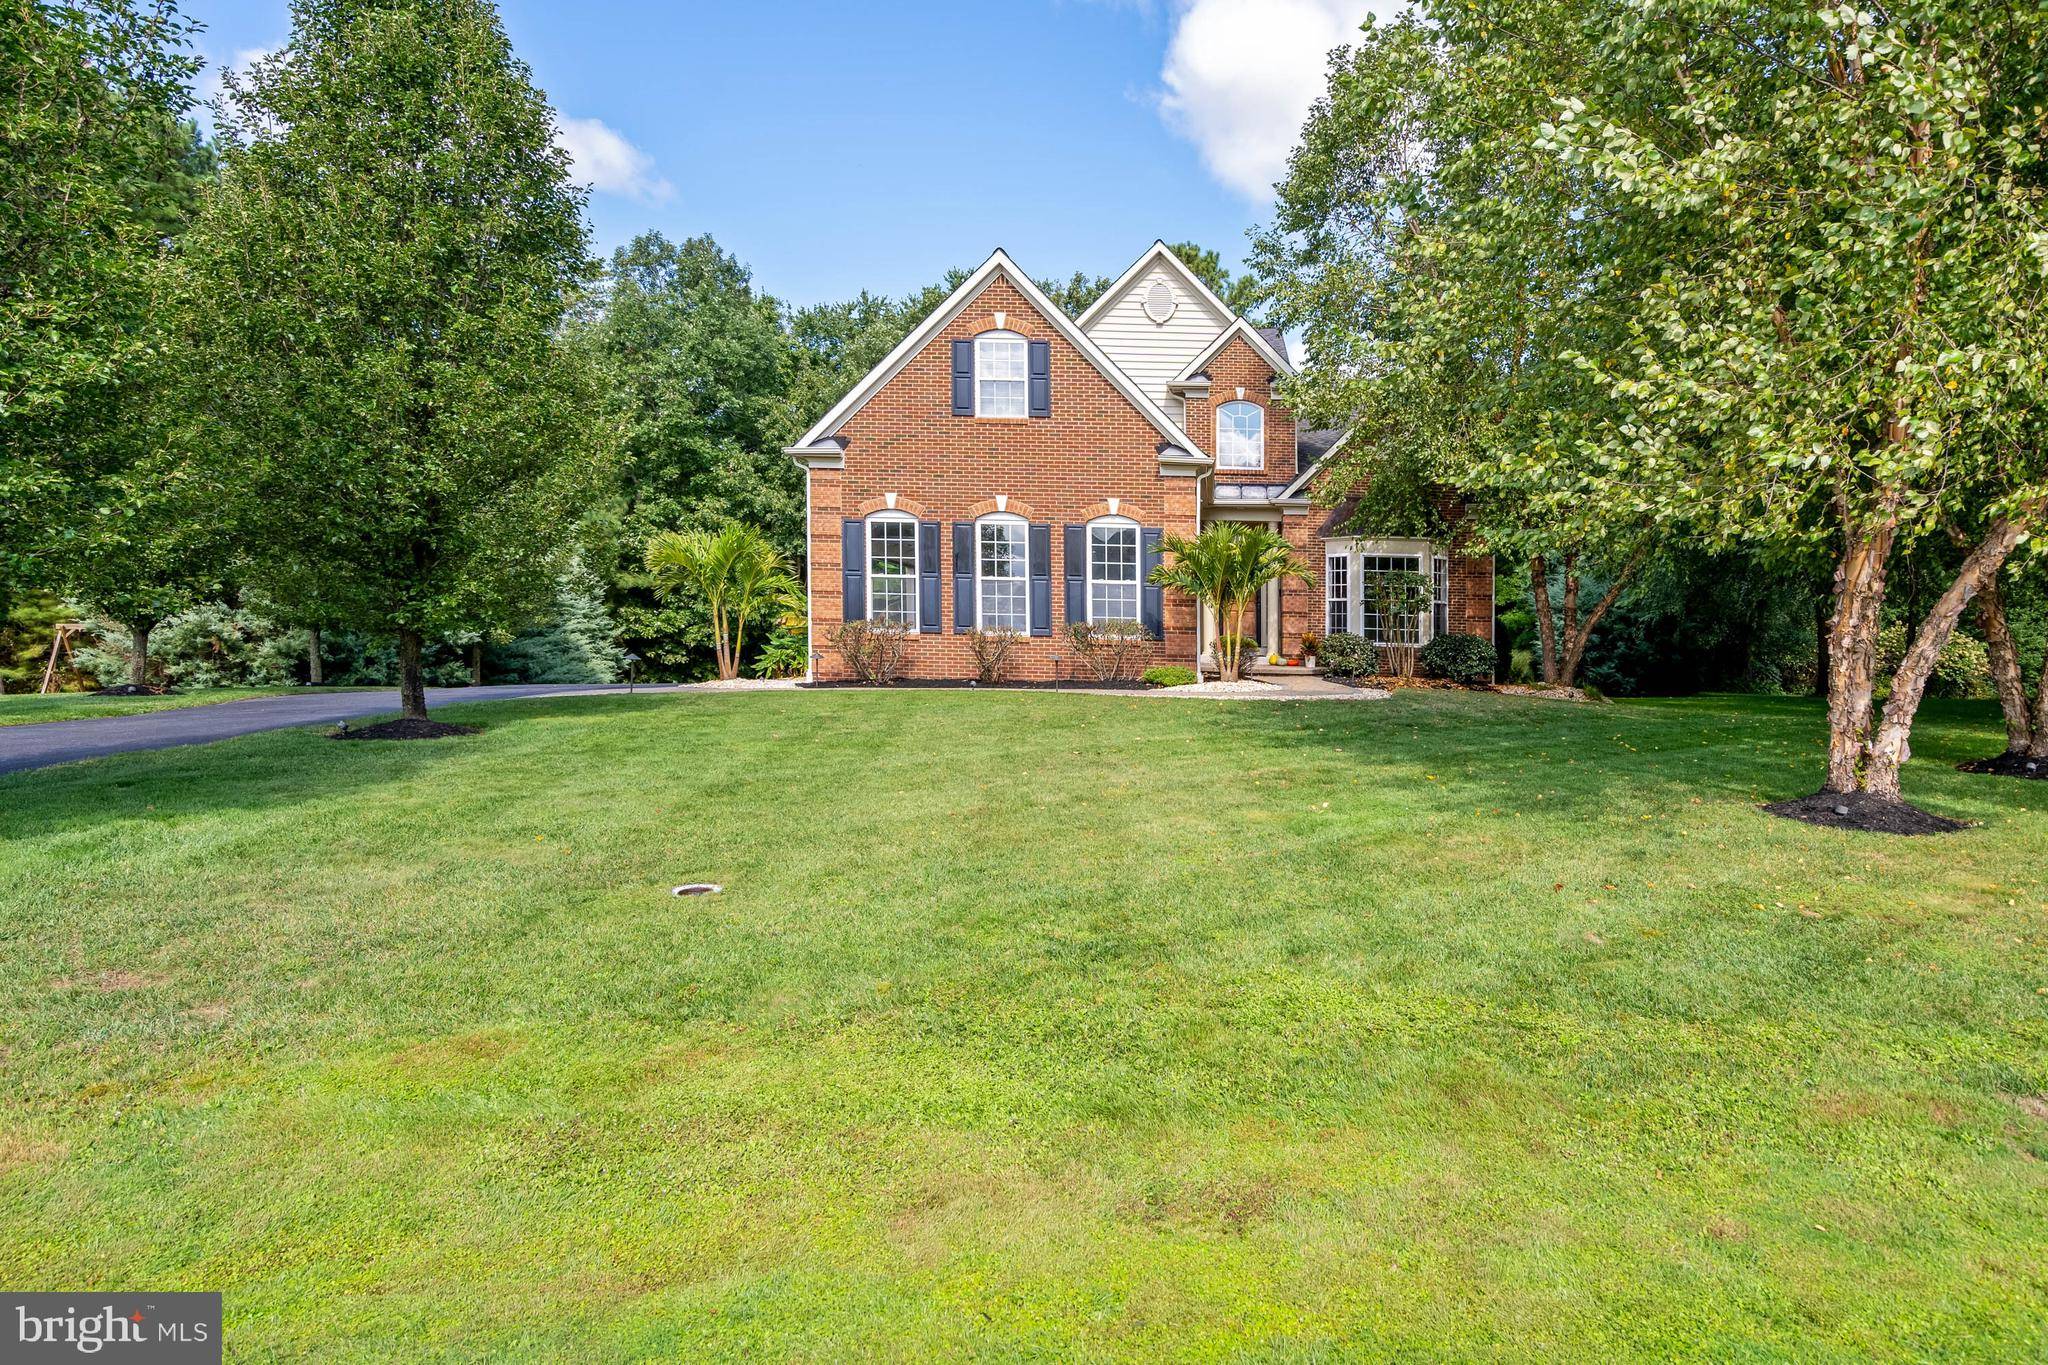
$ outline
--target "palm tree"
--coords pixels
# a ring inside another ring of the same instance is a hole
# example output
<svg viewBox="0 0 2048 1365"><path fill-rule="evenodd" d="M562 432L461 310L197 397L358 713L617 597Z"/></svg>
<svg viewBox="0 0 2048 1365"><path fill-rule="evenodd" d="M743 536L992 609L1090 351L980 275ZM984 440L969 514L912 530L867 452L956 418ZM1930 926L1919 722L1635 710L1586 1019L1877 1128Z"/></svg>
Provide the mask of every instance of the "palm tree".
<svg viewBox="0 0 2048 1365"><path fill-rule="evenodd" d="M1164 536L1159 546L1165 558L1150 576L1154 583L1180 591L1212 609L1219 626L1215 654L1220 680L1238 681L1244 641L1239 629L1253 599L1268 583L1286 576L1309 583L1308 571L1285 538L1267 527L1235 522L1215 522L1193 538Z"/></svg>
<svg viewBox="0 0 2048 1365"><path fill-rule="evenodd" d="M734 522L716 533L702 529L664 532L649 540L644 562L664 597L685 589L700 595L710 613L720 680L738 678L745 627L748 620L768 611L788 610L803 592L783 556L758 528Z"/></svg>

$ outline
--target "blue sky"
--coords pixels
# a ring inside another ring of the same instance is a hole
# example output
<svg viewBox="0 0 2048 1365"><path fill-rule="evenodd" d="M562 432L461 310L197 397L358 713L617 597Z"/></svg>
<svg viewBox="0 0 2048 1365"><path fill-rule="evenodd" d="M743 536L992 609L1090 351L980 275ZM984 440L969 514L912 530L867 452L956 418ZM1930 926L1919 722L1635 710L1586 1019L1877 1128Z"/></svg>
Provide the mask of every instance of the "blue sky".
<svg viewBox="0 0 2048 1365"><path fill-rule="evenodd" d="M597 246L605 251L649 227L676 237L708 232L753 269L758 286L798 305L850 296L863 288L902 294L1004 247L1034 275L1117 274L1156 238L1198 241L1239 262L1309 100L1319 91L1325 51L1352 34L1373 0L1039 0L876 3L661 3L597 0L571 5L509 0L502 5L510 36L556 107L581 174L593 187L589 210ZM186 0L186 12L207 26L198 43L210 63L229 64L284 42L290 28L283 0Z"/></svg>

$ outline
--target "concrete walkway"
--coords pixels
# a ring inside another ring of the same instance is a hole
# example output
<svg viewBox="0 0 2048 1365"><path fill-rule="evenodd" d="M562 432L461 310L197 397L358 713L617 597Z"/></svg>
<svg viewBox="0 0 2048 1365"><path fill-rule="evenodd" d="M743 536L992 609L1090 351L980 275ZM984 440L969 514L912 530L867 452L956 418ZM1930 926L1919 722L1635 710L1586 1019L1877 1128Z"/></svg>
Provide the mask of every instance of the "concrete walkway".
<svg viewBox="0 0 2048 1365"><path fill-rule="evenodd" d="M106 716L0 727L0 774L115 754L207 743L268 730L321 725L395 713L400 705L397 689L289 695L216 703L122 716ZM427 689L428 706L576 695L625 693L624 685L489 685L477 687ZM671 691L674 687L641 685L635 692Z"/></svg>

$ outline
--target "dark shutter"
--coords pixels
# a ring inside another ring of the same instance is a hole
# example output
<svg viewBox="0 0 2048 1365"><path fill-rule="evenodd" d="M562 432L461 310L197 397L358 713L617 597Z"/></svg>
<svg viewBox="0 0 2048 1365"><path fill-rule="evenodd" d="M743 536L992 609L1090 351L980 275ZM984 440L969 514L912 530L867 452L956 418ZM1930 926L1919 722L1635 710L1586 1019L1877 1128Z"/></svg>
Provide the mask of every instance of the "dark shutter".
<svg viewBox="0 0 2048 1365"><path fill-rule="evenodd" d="M1029 618L1030 634L1036 637L1047 637L1051 634L1050 562L1050 525L1030 525L1028 529Z"/></svg>
<svg viewBox="0 0 2048 1365"><path fill-rule="evenodd" d="M939 522L919 522L919 605L919 629L924 632L938 632L941 628L941 570L940 566L941 526Z"/></svg>
<svg viewBox="0 0 2048 1365"><path fill-rule="evenodd" d="M974 412L974 342L970 339L952 341L951 383L952 413L956 416L972 416Z"/></svg>
<svg viewBox="0 0 2048 1365"><path fill-rule="evenodd" d="M1159 528L1143 528L1141 532L1141 618L1145 630L1155 640L1163 639L1163 608L1162 589L1151 580L1160 563L1160 543L1163 535Z"/></svg>
<svg viewBox="0 0 2048 1365"><path fill-rule="evenodd" d="M1086 583L1087 527L1070 525L1064 528L1064 568L1066 587L1066 612L1069 625L1087 621L1087 587Z"/></svg>
<svg viewBox="0 0 2048 1365"><path fill-rule="evenodd" d="M1029 416L1035 418L1050 417L1049 343L1040 339L1028 342L1028 386Z"/></svg>
<svg viewBox="0 0 2048 1365"><path fill-rule="evenodd" d="M842 573L843 596L842 619L848 622L863 620L866 616L865 573L866 558L865 525L861 520L844 520L843 526Z"/></svg>
<svg viewBox="0 0 2048 1365"><path fill-rule="evenodd" d="M954 631L965 631L974 627L976 619L975 606L975 527L973 523L954 523L952 527L953 543L953 587L955 602Z"/></svg>

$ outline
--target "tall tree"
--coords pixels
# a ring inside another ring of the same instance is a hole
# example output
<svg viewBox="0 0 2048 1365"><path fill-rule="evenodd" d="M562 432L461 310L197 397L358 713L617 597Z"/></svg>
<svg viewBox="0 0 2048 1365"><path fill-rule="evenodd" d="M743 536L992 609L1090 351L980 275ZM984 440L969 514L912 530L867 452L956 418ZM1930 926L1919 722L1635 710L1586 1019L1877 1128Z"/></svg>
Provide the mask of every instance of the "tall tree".
<svg viewBox="0 0 2048 1365"><path fill-rule="evenodd" d="M193 144L180 116L189 104L188 83L198 64L185 43L191 28L168 0L77 0L73 3L6 0L0 6L0 226L0 600L10 581L48 580L47 556L95 506L103 477L118 470L126 445L99 439L104 407L148 354L142 327L148 272L162 233L161 213Z"/></svg>
<svg viewBox="0 0 2048 1365"><path fill-rule="evenodd" d="M404 714L425 717L422 645L428 638L513 625L549 599L565 529L592 495L609 449L590 366L559 334L566 313L589 274L581 193L571 185L550 110L485 0L296 0L288 45L227 86L222 171L182 249L182 360L190 376L187 448L211 458L215 494L232 514L255 580L299 618L395 634Z"/></svg>
<svg viewBox="0 0 2048 1365"><path fill-rule="evenodd" d="M1653 123L1593 89L1566 102L1549 139L1570 165L1588 168L1642 215L1694 219L1706 237L1643 292L1630 345L1590 361L1626 412L1597 445L1611 484L1644 498L1647 514L1695 518L1721 538L1754 544L1831 544L1836 564L1829 642L1829 754L1824 790L1895 801L1913 717L1934 663L1966 607L2048 515L2048 456L2032 418L2048 395L2048 238L2042 231L2048 116L2048 15L2039 8L1918 0L1875 12L1784 3L1727 8L1691 0L1633 8L1609 27L1605 53L1651 54L1679 103ZM1897 553L1963 518L1978 536L1906 651L1881 718L1875 708L1876 649L1889 569Z"/></svg>
<svg viewBox="0 0 2048 1365"><path fill-rule="evenodd" d="M1584 435L1609 423L1617 406L1576 360L1616 344L1637 292L1661 269L1683 228L1613 212L1614 197L1591 173L1567 166L1540 142L1554 92L1579 79L1600 40L1598 7L1573 0L1442 0L1392 26L1368 26L1357 46L1333 54L1328 91L1314 108L1254 257L1280 319L1304 329L1311 362L1284 391L1309 421L1352 429L1322 487L1334 499L1366 485L1374 512L1393 495L1417 506L1454 492L1465 505L1463 528L1496 553L1525 564L1546 682L1574 683L1590 638L1652 548L1643 517L1627 489L1604 482Z"/></svg>

